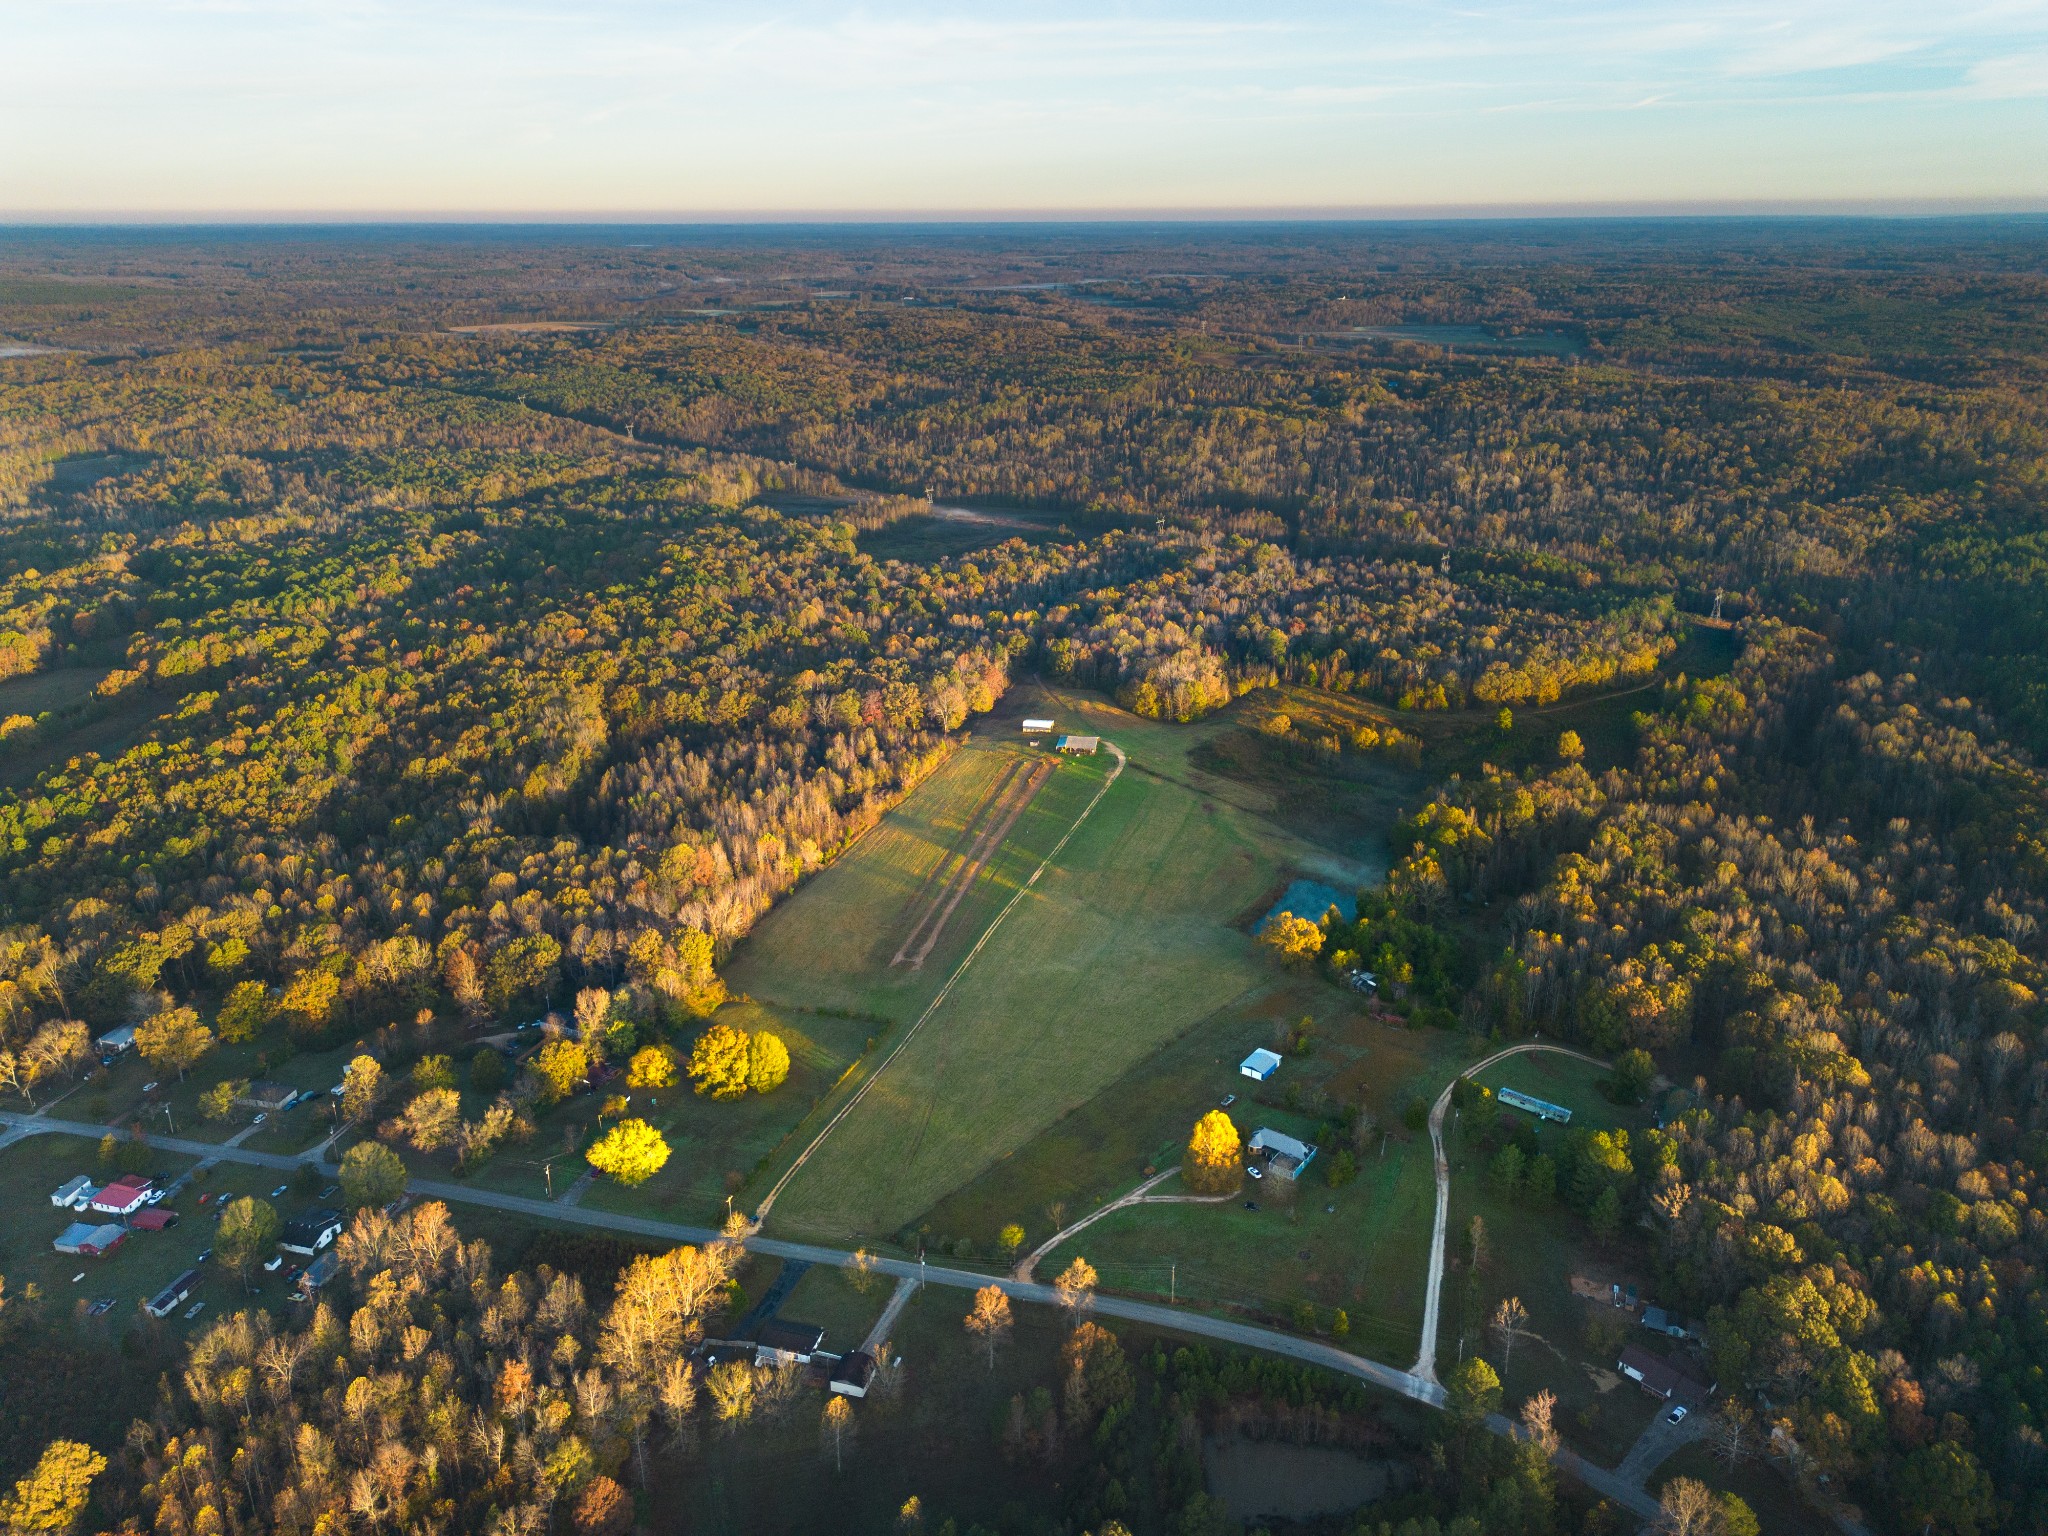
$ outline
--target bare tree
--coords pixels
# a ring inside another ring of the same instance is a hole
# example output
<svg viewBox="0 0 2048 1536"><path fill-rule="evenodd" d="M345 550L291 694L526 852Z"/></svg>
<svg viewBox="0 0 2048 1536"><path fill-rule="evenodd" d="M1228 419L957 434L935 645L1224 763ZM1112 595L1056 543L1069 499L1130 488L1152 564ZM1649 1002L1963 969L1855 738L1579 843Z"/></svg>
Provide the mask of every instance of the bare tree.
<svg viewBox="0 0 2048 1536"><path fill-rule="evenodd" d="M1662 1536L1715 1536L1720 1524L1718 1502L1709 1487L1693 1479L1678 1476L1665 1485L1660 1497L1660 1510L1655 1530Z"/></svg>
<svg viewBox="0 0 2048 1536"><path fill-rule="evenodd" d="M1529 1318L1525 1305L1516 1297L1507 1297L1502 1300L1492 1316L1489 1327L1502 1351L1502 1366L1503 1372L1510 1366L1514 1341L1526 1331Z"/></svg>
<svg viewBox="0 0 2048 1536"><path fill-rule="evenodd" d="M1561 1440L1552 1424L1556 1401L1555 1394L1548 1389L1544 1389L1525 1401L1521 1414L1522 1425L1531 1443L1539 1447L1546 1456L1555 1454Z"/></svg>
<svg viewBox="0 0 2048 1536"><path fill-rule="evenodd" d="M1723 1403L1722 1407L1707 1423L1707 1437L1711 1453L1726 1466L1737 1466L1748 1460L1755 1452L1755 1424L1750 1410L1742 1402L1732 1400Z"/></svg>
<svg viewBox="0 0 2048 1536"><path fill-rule="evenodd" d="M854 1416L846 1398L838 1393L828 1394L821 1420L821 1440L829 1443L835 1461L835 1471L843 1471L843 1458L846 1442L854 1437L856 1430Z"/></svg>

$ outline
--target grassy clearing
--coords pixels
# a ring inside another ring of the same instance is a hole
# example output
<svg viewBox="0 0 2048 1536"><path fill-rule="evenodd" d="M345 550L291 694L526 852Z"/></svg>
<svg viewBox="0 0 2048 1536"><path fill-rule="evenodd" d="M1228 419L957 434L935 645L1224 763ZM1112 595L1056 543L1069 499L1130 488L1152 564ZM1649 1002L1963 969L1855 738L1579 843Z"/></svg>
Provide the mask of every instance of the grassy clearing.
<svg viewBox="0 0 2048 1536"><path fill-rule="evenodd" d="M842 1355L860 1346L889 1299L896 1282L890 1276L868 1276L863 1290L846 1271L829 1265L815 1265L802 1276L777 1313L784 1318L813 1324L825 1329L825 1349ZM956 1292L964 1312L965 1292Z"/></svg>
<svg viewBox="0 0 2048 1536"><path fill-rule="evenodd" d="M1237 923L1286 872L1304 865L1359 871L1190 779L1189 740L1228 724L1184 730L1143 722L1104 704L1029 692L1017 709L1047 709L1067 728L1088 728L1116 739L1133 761L1028 900L998 932L943 1008L780 1198L775 1217L794 1231L859 1240L889 1234L1069 1113L1216 1010L1269 986L1274 975ZM1065 765L1046 787L982 883L1004 901L1092 797L1107 764L1099 759ZM772 978L779 997L801 982L832 996L875 998L891 983L877 979L871 957L865 974ZM783 915L788 926L806 931L862 916L841 899L828 915L805 911L807 894L824 890L828 874L791 902ZM835 942L858 954L893 953L892 928L864 940L842 933ZM865 844L847 860L900 861ZM869 930L901 902L869 908ZM847 881L884 882L842 865ZM971 920L959 943L986 924ZM1017 749L991 743L991 756Z"/></svg>
<svg viewBox="0 0 2048 1536"><path fill-rule="evenodd" d="M1637 1284L1645 1298L1654 1301L1648 1262L1626 1235L1613 1245L1601 1245L1561 1199L1538 1205L1520 1194L1503 1197L1487 1177L1484 1150L1451 1133L1445 1140L1452 1171L1451 1238L1443 1299L1440 1371L1463 1351L1483 1353L1500 1371L1510 1406L1547 1387L1558 1395L1557 1424L1574 1448L1609 1466L1617 1463L1662 1406L1616 1374L1615 1363L1623 1343L1641 1336L1635 1315L1574 1295L1569 1281L1574 1273L1605 1283ZM1490 1067L1477 1078L1489 1087L1513 1086L1574 1109L1573 1128L1637 1128L1648 1122L1644 1110L1612 1105L1596 1089L1603 1070L1565 1057L1526 1054ZM1517 1297L1529 1312L1529 1332L1507 1357L1487 1326L1502 1297ZM1469 1262L1469 1226L1476 1216L1484 1223L1489 1256L1475 1279ZM1537 1135L1553 1154L1566 1132L1547 1125Z"/></svg>

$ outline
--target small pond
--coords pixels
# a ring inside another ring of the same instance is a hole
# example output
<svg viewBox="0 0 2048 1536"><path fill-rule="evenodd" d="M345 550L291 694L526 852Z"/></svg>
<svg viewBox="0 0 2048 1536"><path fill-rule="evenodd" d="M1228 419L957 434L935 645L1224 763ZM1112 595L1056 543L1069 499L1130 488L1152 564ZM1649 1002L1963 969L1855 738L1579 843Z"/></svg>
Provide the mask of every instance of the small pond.
<svg viewBox="0 0 2048 1536"><path fill-rule="evenodd" d="M1269 920L1283 911L1318 923L1331 906L1335 906L1346 922L1355 921L1357 916L1357 894L1316 880L1303 877L1294 879L1263 921Z"/></svg>
<svg viewBox="0 0 2048 1536"><path fill-rule="evenodd" d="M1204 1441L1204 1460L1209 1492L1224 1503L1232 1520L1247 1522L1269 1519L1304 1520L1355 1509L1405 1487L1410 1478L1405 1466L1332 1447L1296 1445L1277 1441L1257 1441L1237 1435L1218 1435Z"/></svg>

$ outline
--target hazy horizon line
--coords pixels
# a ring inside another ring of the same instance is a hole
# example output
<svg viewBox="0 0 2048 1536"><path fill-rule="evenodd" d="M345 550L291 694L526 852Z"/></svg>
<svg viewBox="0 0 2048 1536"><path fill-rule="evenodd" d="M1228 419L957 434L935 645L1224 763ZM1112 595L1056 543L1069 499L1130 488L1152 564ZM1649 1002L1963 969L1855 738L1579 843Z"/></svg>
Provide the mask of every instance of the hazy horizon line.
<svg viewBox="0 0 2048 1536"><path fill-rule="evenodd" d="M2021 199L1933 198L1697 199L1358 205L959 208L927 207L740 209L345 209L323 208L139 210L0 209L0 229L431 225L460 226L699 226L1236 223L1404 223L1432 221L1771 218L1872 218L1897 220L2048 215L2048 196Z"/></svg>

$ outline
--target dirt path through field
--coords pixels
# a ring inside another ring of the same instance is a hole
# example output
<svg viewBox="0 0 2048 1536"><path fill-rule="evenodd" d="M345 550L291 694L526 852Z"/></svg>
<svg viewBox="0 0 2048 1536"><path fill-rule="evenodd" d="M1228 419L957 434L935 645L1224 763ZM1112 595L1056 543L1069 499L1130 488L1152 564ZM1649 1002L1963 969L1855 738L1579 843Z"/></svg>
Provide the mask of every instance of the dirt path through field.
<svg viewBox="0 0 2048 1536"><path fill-rule="evenodd" d="M989 823L965 856L960 869L948 886L942 888L892 961L892 965L906 963L913 969L920 969L936 945L952 915L1025 809L1029 806L1050 775L1050 762L1040 761L1025 774L1012 773L1001 787L999 800L989 809Z"/></svg>

